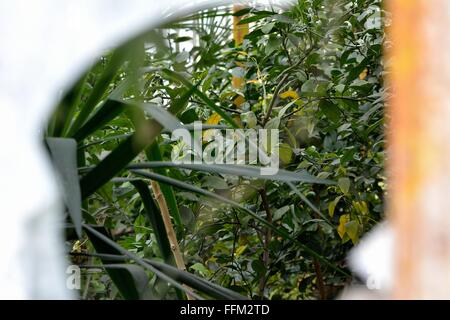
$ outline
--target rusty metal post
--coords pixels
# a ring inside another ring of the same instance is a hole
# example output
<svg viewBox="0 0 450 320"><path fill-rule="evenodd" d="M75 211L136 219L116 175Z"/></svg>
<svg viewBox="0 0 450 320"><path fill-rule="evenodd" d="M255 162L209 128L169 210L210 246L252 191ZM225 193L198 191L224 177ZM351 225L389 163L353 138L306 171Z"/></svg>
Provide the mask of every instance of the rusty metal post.
<svg viewBox="0 0 450 320"><path fill-rule="evenodd" d="M441 298L450 298L450 91L450 0L392 0L387 2L388 8L392 14L392 26L387 29L394 45L388 52L388 58L392 64L390 79L394 95L387 110L389 123L389 158L387 166L390 179L390 190L388 209L396 234L394 298L408 299Z"/></svg>

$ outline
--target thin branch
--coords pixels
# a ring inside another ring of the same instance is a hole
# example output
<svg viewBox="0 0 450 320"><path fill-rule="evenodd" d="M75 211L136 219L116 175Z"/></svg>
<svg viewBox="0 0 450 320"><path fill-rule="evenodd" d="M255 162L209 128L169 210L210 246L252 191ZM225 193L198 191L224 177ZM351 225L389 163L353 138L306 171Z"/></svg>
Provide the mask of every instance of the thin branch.
<svg viewBox="0 0 450 320"><path fill-rule="evenodd" d="M269 228L267 228L264 235L264 242L263 263L266 270L266 274L261 277L259 285L260 296L263 297L265 288L267 281L267 270L269 266L270 262L270 256L269 245L271 241L272 237L272 230ZM265 186L260 192L263 207L266 212L266 221L272 225L272 213L270 208L266 190Z"/></svg>
<svg viewBox="0 0 450 320"><path fill-rule="evenodd" d="M275 105L278 100L278 96L281 89L287 79L288 79L289 75L290 74L285 74L276 87L271 101L265 116L262 122L262 126L264 127L270 118L272 111Z"/></svg>
<svg viewBox="0 0 450 320"><path fill-rule="evenodd" d="M321 300L325 300L326 298L326 293L324 284L323 277L321 269L320 264L317 260L318 259L313 259L313 263L316 275L317 283L316 283L319 290L320 298Z"/></svg>
<svg viewBox="0 0 450 320"><path fill-rule="evenodd" d="M262 123L263 128L270 118L272 111L275 106L278 99L279 92L283 86L286 80L288 79L290 71L296 68L307 58L309 54L314 48L315 47L311 47L305 54L302 58L298 60L295 64L281 72L277 79L281 77L281 79L277 85L273 94L273 96L265 116L262 122Z"/></svg>

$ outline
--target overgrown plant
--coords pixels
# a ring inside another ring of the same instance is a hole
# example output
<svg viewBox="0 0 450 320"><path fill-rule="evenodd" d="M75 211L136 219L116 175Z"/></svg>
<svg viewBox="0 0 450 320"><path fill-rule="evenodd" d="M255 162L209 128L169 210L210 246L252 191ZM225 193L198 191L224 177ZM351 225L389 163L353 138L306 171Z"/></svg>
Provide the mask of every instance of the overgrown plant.
<svg viewBox="0 0 450 320"><path fill-rule="evenodd" d="M300 0L292 9L283 12L272 8L250 8L234 12L229 7L203 11L140 36L101 58L64 97L48 125L46 143L64 182L68 217L67 239L70 260L83 268L83 287L80 294L83 299L204 298L326 299L335 297L339 289L352 280L345 261L346 254L362 235L382 218L385 181L383 173L384 149L383 103L386 89L383 84L382 46L385 40L382 28L384 13L377 0L336 1L318 0ZM280 128L280 171L275 176L262 176L250 167L235 165L214 166L201 164L193 167L171 163L171 152L178 144L170 140L170 130L191 125L195 121L201 121L211 128ZM229 26L233 15L242 17L241 24L250 23L250 31L241 45L235 47ZM241 86L232 86L232 76L243 78ZM172 234L163 215L168 212L171 216Z"/></svg>

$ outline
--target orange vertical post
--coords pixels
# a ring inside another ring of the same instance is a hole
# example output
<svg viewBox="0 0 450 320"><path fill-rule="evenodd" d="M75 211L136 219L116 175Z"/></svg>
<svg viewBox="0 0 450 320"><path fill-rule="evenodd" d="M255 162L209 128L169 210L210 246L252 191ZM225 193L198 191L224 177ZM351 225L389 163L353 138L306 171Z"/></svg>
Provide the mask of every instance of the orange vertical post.
<svg viewBox="0 0 450 320"><path fill-rule="evenodd" d="M249 25L248 23L244 24L239 24L243 17L241 16L233 16L233 37L235 44L235 46L239 46L243 43L244 39L244 38L249 32ZM241 88L244 84L244 79L239 77L235 77L233 76L232 80L232 84L233 88ZM245 8L244 6L238 5L234 5L233 8L233 12L235 13Z"/></svg>
<svg viewBox="0 0 450 320"><path fill-rule="evenodd" d="M450 121L450 44L448 32L450 28L450 0L391 0L386 2L392 15L392 26L388 27L388 32L393 44L387 51L392 67L389 78L393 91L393 97L389 102L387 112L388 126L388 158L387 169L390 180L389 187L388 211L394 227L396 239L395 258L395 279L393 297L403 299L450 298Z"/></svg>

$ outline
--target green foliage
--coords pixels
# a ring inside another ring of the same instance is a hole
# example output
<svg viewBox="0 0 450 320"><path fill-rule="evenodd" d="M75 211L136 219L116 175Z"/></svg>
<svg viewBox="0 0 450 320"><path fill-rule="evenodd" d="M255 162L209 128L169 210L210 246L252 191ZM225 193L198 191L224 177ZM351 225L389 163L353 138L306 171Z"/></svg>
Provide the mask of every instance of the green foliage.
<svg viewBox="0 0 450 320"><path fill-rule="evenodd" d="M250 32L238 48L233 44L230 25L232 17L230 8L203 11L139 36L113 52L104 55L63 98L48 126L47 137L63 137L76 139L48 140L51 153L65 180L74 186L66 188L68 213L81 238L75 239L68 228L72 262L85 266L82 299L139 298L185 298L183 291L205 298L331 299L350 279L345 260L348 250L383 217L383 198L385 193L383 101L387 93L383 83L382 47L384 40L382 25L384 12L378 0L337 1L325 0L300 0L292 9L282 11L266 8L250 8L234 14L245 17L240 24L251 23ZM257 169L250 166L178 165L171 162L171 150L181 147L170 139L170 131L179 126L188 126L197 120L221 128L280 128L281 171L275 176L260 176ZM174 268L168 240L148 179L159 181L175 225L177 236L187 268L187 273ZM60 141L76 142L80 187L74 182L73 165L55 143ZM244 86L237 88L232 86L232 76L244 78ZM85 225L86 234L80 235L81 222L79 207L84 224L96 225L96 229ZM77 203L69 196L81 191Z"/></svg>

